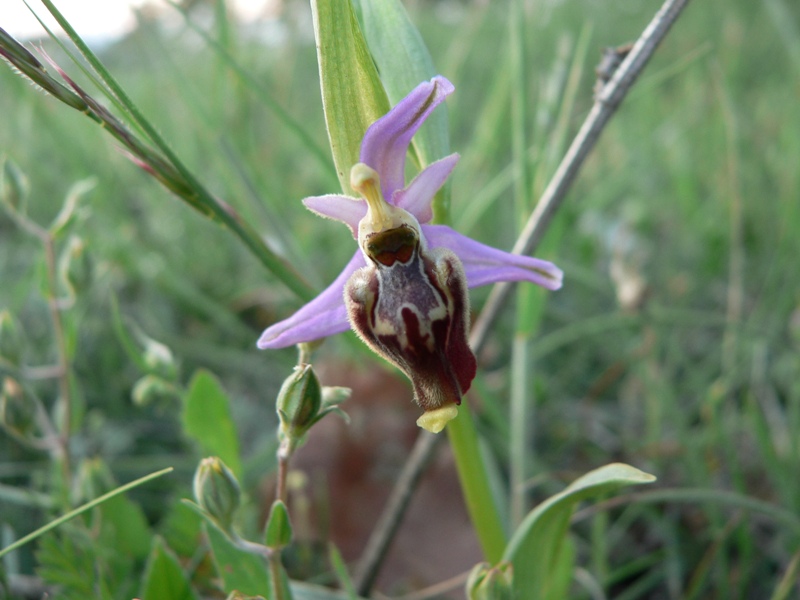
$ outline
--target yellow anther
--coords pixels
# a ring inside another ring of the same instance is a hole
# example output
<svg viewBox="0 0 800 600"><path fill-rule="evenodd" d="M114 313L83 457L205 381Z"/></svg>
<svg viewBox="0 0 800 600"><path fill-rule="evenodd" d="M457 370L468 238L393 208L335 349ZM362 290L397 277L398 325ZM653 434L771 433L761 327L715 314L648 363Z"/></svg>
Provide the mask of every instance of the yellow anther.
<svg viewBox="0 0 800 600"><path fill-rule="evenodd" d="M458 410L455 404L449 404L442 407L423 413L416 422L418 426L432 433L438 433L442 431L448 422L457 417Z"/></svg>

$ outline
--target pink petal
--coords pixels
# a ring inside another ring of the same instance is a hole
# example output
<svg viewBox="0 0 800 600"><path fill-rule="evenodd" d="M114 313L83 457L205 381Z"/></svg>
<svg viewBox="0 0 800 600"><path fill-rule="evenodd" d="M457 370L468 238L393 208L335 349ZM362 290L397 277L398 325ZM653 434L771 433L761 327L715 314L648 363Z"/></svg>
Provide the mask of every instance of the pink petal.
<svg viewBox="0 0 800 600"><path fill-rule="evenodd" d="M428 223L433 218L432 201L435 195L444 184L460 158L458 154L452 154L431 164L418 174L408 187L395 193L392 199L392 203L414 215L420 223Z"/></svg>
<svg viewBox="0 0 800 600"><path fill-rule="evenodd" d="M456 253L462 261L468 282L469 288L506 281L529 281L551 290L560 289L564 273L552 263L536 258L508 253L480 243L455 231L450 227L438 225L423 225L422 229L430 247L446 247Z"/></svg>
<svg viewBox="0 0 800 600"><path fill-rule="evenodd" d="M353 237L357 239L359 221L367 214L367 205L365 201L347 196L331 194L329 195L308 197L303 200L304 205L310 210L320 216L342 222L350 227Z"/></svg>
<svg viewBox="0 0 800 600"><path fill-rule="evenodd" d="M419 85L384 116L368 128L361 145L360 160L377 171L380 177L383 196L387 199L392 198L394 192L404 187L405 163L406 152L413 136L435 107L443 101L445 97L454 91L454 86L444 77L438 76Z"/></svg>
<svg viewBox="0 0 800 600"><path fill-rule="evenodd" d="M366 265L362 252L358 250L344 269L330 286L315 298L301 308L290 317L271 326L263 332L257 343L259 349L270 349L287 347L298 343L311 341L346 331L350 328L343 297L344 285L353 272Z"/></svg>

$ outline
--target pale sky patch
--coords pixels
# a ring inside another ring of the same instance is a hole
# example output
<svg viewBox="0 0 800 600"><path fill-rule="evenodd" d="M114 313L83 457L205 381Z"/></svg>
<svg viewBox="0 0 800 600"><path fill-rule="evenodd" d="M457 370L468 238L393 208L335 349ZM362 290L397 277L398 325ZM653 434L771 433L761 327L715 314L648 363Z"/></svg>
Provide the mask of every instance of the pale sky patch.
<svg viewBox="0 0 800 600"><path fill-rule="evenodd" d="M53 0L56 6L82 37L107 39L115 37L130 31L135 25L135 17L131 8L148 4L165 11L174 11L164 0ZM22 0L0 0L0 26L15 38L24 39L43 37L47 35ZM270 14L278 3L274 0L234 0L229 3L239 18L250 20ZM45 7L37 0L29 0L29 3L50 28L59 32L58 26Z"/></svg>

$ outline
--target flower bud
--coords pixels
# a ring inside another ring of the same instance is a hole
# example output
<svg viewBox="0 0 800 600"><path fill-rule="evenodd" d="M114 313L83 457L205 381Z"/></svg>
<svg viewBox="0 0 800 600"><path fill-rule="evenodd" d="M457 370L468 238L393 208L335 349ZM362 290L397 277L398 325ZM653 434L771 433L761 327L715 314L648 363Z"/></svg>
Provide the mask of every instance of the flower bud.
<svg viewBox="0 0 800 600"><path fill-rule="evenodd" d="M513 566L509 563L503 562L493 567L486 563L480 563L472 569L466 584L466 595L469 600L511 600L513 596Z"/></svg>
<svg viewBox="0 0 800 600"><path fill-rule="evenodd" d="M96 182L92 177L88 179L81 180L72 185L68 192L61 209L49 228L49 232L54 239L59 238L68 231L75 222L85 217L88 213L88 209L81 209L79 203L82 196L88 192L94 187Z"/></svg>
<svg viewBox="0 0 800 600"><path fill-rule="evenodd" d="M36 407L33 401L26 393L18 381L10 377L5 377L0 392L0 424L11 433L24 438L32 437L36 428Z"/></svg>
<svg viewBox="0 0 800 600"><path fill-rule="evenodd" d="M0 364L5 363L15 367L19 367L21 359L23 346L23 338L15 318L9 311L5 310L0 311Z"/></svg>
<svg viewBox="0 0 800 600"><path fill-rule="evenodd" d="M234 515L240 505L241 499L241 493L239 484L234 475L226 465L217 457L210 457L202 460L199 465L194 477L193 488L195 499L202 509L217 522L221 529L227 532L231 530Z"/></svg>
<svg viewBox="0 0 800 600"><path fill-rule="evenodd" d="M153 375L146 375L137 381L131 393L132 400L136 406L143 407L157 405L167 405L180 400L180 392L176 386L160 377Z"/></svg>
<svg viewBox="0 0 800 600"><path fill-rule="evenodd" d="M92 279L93 266L90 255L86 250L86 244L81 238L74 236L68 240L67 245L60 257L58 270L60 279L69 290L71 295L82 292L87 289Z"/></svg>
<svg viewBox="0 0 800 600"><path fill-rule="evenodd" d="M276 407L280 422L279 434L282 439L299 440L318 419L322 402L322 391L317 378L310 364L305 364L296 366L294 372L284 381L277 398Z"/></svg>
<svg viewBox="0 0 800 600"><path fill-rule="evenodd" d="M290 544L293 532L287 509L284 503L277 499L272 505L268 519L265 528L265 545L274 550L279 550Z"/></svg>
<svg viewBox="0 0 800 600"><path fill-rule="evenodd" d="M17 165L7 157L3 157L2 164L0 171L0 201L8 207L11 211L21 214L25 213L30 186L27 178Z"/></svg>
<svg viewBox="0 0 800 600"><path fill-rule="evenodd" d="M177 379L178 372L176 362L173 354L170 348L164 344L146 336L142 335L144 346L143 358L146 365L151 372L170 381Z"/></svg>

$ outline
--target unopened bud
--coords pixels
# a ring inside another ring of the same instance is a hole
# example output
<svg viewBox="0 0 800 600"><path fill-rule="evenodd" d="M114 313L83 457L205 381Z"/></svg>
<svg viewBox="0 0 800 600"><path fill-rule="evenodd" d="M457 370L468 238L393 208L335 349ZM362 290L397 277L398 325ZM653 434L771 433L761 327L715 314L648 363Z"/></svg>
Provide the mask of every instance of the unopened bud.
<svg viewBox="0 0 800 600"><path fill-rule="evenodd" d="M287 509L284 503L277 499L272 505L265 529L265 545L274 550L279 550L289 545L293 536L292 528Z"/></svg>
<svg viewBox="0 0 800 600"><path fill-rule="evenodd" d="M284 382L279 392L276 404L277 412L280 419L280 428L279 432L281 439L299 440L318 419L322 401L322 391L318 380L310 364L305 364L295 367L294 371Z"/></svg>
<svg viewBox="0 0 800 600"><path fill-rule="evenodd" d="M26 176L13 161L6 157L3 157L0 167L0 201L8 207L12 212L23 214L25 213L30 186Z"/></svg>
<svg viewBox="0 0 800 600"><path fill-rule="evenodd" d="M174 381L177 377L177 365L173 354L170 348L164 344L148 337L144 341L144 351L143 356L145 364L151 372L170 381Z"/></svg>
<svg viewBox="0 0 800 600"><path fill-rule="evenodd" d="M4 310L0 312L0 364L5 363L15 367L20 365L23 347L23 338L15 318L9 311Z"/></svg>
<svg viewBox="0 0 800 600"><path fill-rule="evenodd" d="M59 238L69 230L73 223L81 218L87 213L87 209L81 210L79 207L79 202L82 196L92 189L96 183L93 178L83 180L79 181L72 185L68 192L61 209L49 228L50 233L53 238Z"/></svg>
<svg viewBox="0 0 800 600"><path fill-rule="evenodd" d="M466 595L469 600L510 600L513 596L513 566L509 563L503 562L493 567L486 563L480 563L472 569L466 584Z"/></svg>
<svg viewBox="0 0 800 600"><path fill-rule="evenodd" d="M27 394L18 381L10 377L5 376L0 393L0 424L11 433L24 438L29 438L34 434L36 427L36 407L34 402Z"/></svg>
<svg viewBox="0 0 800 600"><path fill-rule="evenodd" d="M180 400L180 390L173 384L155 375L146 375L137 381L131 393L134 404L140 407L167 405Z"/></svg>
<svg viewBox="0 0 800 600"><path fill-rule="evenodd" d="M217 522L221 529L227 532L231 530L234 515L240 505L241 499L241 493L239 484L234 475L226 465L217 457L209 457L201 461L194 476L193 489L195 498L200 507Z"/></svg>
<svg viewBox="0 0 800 600"><path fill-rule="evenodd" d="M71 294L79 293L87 289L92 279L93 266L90 255L87 251L85 242L77 236L73 236L69 240L66 247L60 257L58 270L60 278L66 287L70 290Z"/></svg>

